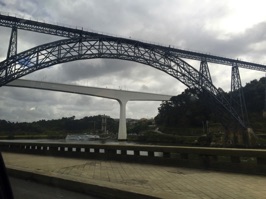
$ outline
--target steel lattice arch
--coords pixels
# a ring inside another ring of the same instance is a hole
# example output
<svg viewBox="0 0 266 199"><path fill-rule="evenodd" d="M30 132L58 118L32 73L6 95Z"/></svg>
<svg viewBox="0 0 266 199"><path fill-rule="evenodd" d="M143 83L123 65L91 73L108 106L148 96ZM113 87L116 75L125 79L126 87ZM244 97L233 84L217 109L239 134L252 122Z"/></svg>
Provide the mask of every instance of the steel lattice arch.
<svg viewBox="0 0 266 199"><path fill-rule="evenodd" d="M169 52L156 48L152 45L141 43L133 43L112 39L114 38L103 38L101 37L97 39L85 38L76 38L66 39L50 43L33 48L17 54L7 59L0 63L0 84L3 85L11 81L38 70L57 64L78 60L100 58L118 59L132 61L151 66L164 72L172 76L177 79L189 88L196 88L200 91L205 90L217 100L226 110L230 112L235 119L245 128L245 125L238 116L238 114L231 108L230 104L223 94L221 90L216 88L212 83L199 72L187 63ZM200 82L204 78L204 87Z"/></svg>
<svg viewBox="0 0 266 199"><path fill-rule="evenodd" d="M207 93L211 100L218 104L217 110L227 111L242 129L246 129L247 127L245 122L225 96L222 89L217 89L212 83L208 67L207 62L239 67L261 71L266 71L266 66L259 64L238 60L207 54L184 50L166 46L152 44L135 40L118 37L66 27L45 23L3 15L0 14L0 26L12 28L11 36L6 60L0 62L0 87L18 78L38 70L58 64L72 61L99 58L118 59L136 62L153 67L166 73L172 76L190 88L194 88L201 92ZM23 52L17 53L17 30L19 29L68 38L49 43L32 48ZM198 71L182 59L184 58L201 61L200 71Z"/></svg>

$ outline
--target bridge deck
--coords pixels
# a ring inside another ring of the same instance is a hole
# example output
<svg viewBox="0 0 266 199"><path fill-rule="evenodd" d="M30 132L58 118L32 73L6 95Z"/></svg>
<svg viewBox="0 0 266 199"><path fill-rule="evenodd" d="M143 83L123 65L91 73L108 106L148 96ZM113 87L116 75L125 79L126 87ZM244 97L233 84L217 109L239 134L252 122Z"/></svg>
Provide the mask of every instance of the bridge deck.
<svg viewBox="0 0 266 199"><path fill-rule="evenodd" d="M196 199L219 198L234 199L239 198L243 199L254 198L265 198L266 194L266 180L265 176L248 175L231 173L216 172L212 171L188 169L175 167L157 166L141 164L127 163L99 160L88 160L42 156L7 153L3 153L3 157L9 169L18 170L67 180L84 183L88 185L87 191L95 190L94 186L99 187L103 194L104 187L113 190L129 191L135 194L140 194L152 196L160 198L169 198ZM117 191L120 197L116 196L113 198L122 198L126 196Z"/></svg>

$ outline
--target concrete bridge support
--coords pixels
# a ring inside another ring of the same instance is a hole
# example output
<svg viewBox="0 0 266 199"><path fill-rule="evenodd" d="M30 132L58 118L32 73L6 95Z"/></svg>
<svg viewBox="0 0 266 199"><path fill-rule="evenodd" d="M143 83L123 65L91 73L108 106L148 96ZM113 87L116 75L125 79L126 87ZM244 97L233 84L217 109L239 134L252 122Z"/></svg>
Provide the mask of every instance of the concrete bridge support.
<svg viewBox="0 0 266 199"><path fill-rule="evenodd" d="M120 114L119 127L118 136L118 140L123 141L127 140L127 134L126 117L126 105L128 101L129 100L121 99L120 100L116 100L119 102L120 106Z"/></svg>

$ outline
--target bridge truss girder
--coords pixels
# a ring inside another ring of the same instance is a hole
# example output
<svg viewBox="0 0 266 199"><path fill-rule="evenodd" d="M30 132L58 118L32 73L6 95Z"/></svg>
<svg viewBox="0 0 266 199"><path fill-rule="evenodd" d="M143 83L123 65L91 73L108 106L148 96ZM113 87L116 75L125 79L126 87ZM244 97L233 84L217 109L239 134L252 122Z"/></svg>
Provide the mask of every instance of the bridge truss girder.
<svg viewBox="0 0 266 199"><path fill-rule="evenodd" d="M73 38L81 37L82 38L109 38L118 39L124 42L133 44L138 42L141 46L146 44L155 48L166 52L170 52L177 57L187 59L197 60L200 61L204 59L209 63L213 63L231 66L235 63L237 63L238 67L250 69L260 71L266 72L266 67L265 65L233 59L212 55L206 53L202 53L174 48L171 48L167 46L158 45L154 44L150 44L142 42L135 40L123 38L94 32L87 31L80 29L62 26L50 24L44 22L40 22L36 21L9 16L1 15L0 13L0 26L12 28L13 27L24 30L53 35L62 37Z"/></svg>
<svg viewBox="0 0 266 199"><path fill-rule="evenodd" d="M160 48L156 48L155 46L138 42L134 43L118 38L103 37L93 38L76 37L78 38L73 38L61 40L38 46L17 54L16 56L12 56L0 63L0 86L4 85L9 82L30 73L56 64L85 59L101 58L118 59L132 61L151 66L168 74L177 79L189 88L195 88L201 92L207 93L231 115L241 127L246 128L245 124L239 116L237 112L232 108L228 99L224 95L221 89L217 89L206 77L187 63L169 51L166 51ZM200 85L200 80L204 81L204 85ZM8 68L8 74L3 73Z"/></svg>

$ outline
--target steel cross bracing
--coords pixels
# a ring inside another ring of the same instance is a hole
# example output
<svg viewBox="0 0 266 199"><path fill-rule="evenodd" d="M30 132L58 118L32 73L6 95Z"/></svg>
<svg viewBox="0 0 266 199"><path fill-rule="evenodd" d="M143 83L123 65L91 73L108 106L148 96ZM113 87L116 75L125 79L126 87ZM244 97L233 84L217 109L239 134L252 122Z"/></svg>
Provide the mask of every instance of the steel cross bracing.
<svg viewBox="0 0 266 199"><path fill-rule="evenodd" d="M96 39L88 38L73 38L69 39L61 40L38 46L20 53L7 59L0 63L0 85L4 85L9 82L32 72L44 68L57 64L76 60L98 58L106 58L128 60L148 65L160 70L172 76L190 88L195 88L201 91L205 91L215 98L238 122L243 128L245 125L241 119L231 106L228 100L224 96L220 89L217 89L205 76L201 77L204 81L204 87L199 84L201 74L195 69L187 63L169 52L166 52L160 48L156 48L152 45L137 42L133 44L124 40L120 40L116 38L100 38ZM4 73L6 67L16 67L11 72L5 76Z"/></svg>
<svg viewBox="0 0 266 199"><path fill-rule="evenodd" d="M212 82L211 76L209 71L208 62L207 64L206 60L202 60L200 64L200 69L199 71L201 75L200 76L200 80L199 78L200 84L200 85L205 86L205 82L204 80L206 79L210 81L208 82ZM203 78L204 76L205 78L205 79Z"/></svg>
<svg viewBox="0 0 266 199"><path fill-rule="evenodd" d="M10 41L9 42L9 46L7 54L7 59L11 57L16 55L17 53L17 28L15 27L13 27L11 33ZM7 74L11 73L11 71L8 71L15 68L16 63L13 63L12 66L8 67L5 68L5 76L6 74L5 78L7 78Z"/></svg>
<svg viewBox="0 0 266 199"><path fill-rule="evenodd" d="M249 121L246 106L245 99L241 82L241 80L238 66L236 64L232 66L231 82L231 86L230 101L232 106L241 114L242 118L247 126L249 123Z"/></svg>
<svg viewBox="0 0 266 199"><path fill-rule="evenodd" d="M248 62L227 58L213 55L185 50L158 45L146 43L135 40L123 38L115 37L108 35L101 34L93 32L84 31L84 30L66 27L35 21L8 16L2 15L0 13L0 26L8 27L13 28L11 27L16 27L20 29L31 31L59 36L71 38L81 37L98 38L115 38L118 40L133 44L138 43L141 45L145 45L146 44L153 47L172 54L180 58L191 59L200 61L204 59L208 62L232 66L235 62L238 66L238 67L256 70L261 71L266 71L266 67L265 65Z"/></svg>

